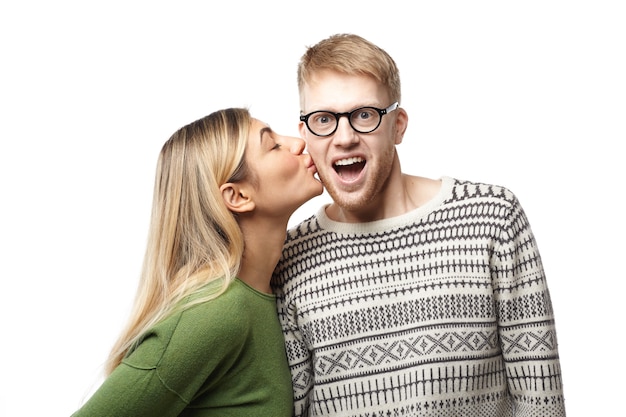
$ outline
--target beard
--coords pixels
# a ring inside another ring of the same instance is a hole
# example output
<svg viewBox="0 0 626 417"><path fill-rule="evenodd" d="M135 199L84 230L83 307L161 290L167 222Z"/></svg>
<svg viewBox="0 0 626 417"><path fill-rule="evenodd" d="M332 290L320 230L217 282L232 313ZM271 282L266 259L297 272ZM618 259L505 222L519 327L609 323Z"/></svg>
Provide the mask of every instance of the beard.
<svg viewBox="0 0 626 417"><path fill-rule="evenodd" d="M390 148L388 152L381 154L377 161L377 165L368 161L368 176L363 186L352 190L339 187L324 174L320 172L320 178L324 186L334 202L342 209L348 211L357 211L371 208L371 204L376 204L382 197L389 180L396 159L395 146ZM335 175L332 172L331 177Z"/></svg>

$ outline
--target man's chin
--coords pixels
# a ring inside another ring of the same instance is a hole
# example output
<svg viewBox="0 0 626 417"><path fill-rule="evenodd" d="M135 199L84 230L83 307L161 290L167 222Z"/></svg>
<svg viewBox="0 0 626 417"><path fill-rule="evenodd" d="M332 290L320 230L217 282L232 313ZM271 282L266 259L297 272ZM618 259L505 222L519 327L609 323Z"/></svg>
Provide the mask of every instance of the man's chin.
<svg viewBox="0 0 626 417"><path fill-rule="evenodd" d="M356 211L363 207L363 198L358 194L360 193L338 190L335 188L325 188L335 204L343 210L350 211Z"/></svg>

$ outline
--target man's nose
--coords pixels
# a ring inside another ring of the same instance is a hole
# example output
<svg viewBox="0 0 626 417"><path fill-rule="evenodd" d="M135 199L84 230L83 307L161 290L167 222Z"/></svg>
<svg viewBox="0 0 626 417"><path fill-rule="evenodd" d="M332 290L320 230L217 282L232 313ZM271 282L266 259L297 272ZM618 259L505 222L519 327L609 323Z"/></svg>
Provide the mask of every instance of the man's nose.
<svg viewBox="0 0 626 417"><path fill-rule="evenodd" d="M348 116L341 116L337 122L337 129L333 135L333 143L340 146L349 146L359 141L359 138L356 131L352 127L348 118Z"/></svg>
<svg viewBox="0 0 626 417"><path fill-rule="evenodd" d="M352 127L350 123L349 119L347 115L339 117L338 122L337 128L334 134L332 139L335 144L342 146L348 146L358 142L358 136L356 131Z"/></svg>

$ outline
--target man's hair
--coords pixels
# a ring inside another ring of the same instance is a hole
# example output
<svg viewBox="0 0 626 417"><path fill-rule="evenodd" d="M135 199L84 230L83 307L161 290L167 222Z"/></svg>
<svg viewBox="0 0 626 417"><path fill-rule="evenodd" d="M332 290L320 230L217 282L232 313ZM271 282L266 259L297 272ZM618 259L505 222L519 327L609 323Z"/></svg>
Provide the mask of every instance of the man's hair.
<svg viewBox="0 0 626 417"><path fill-rule="evenodd" d="M401 87L399 70L395 62L386 51L358 35L350 34L335 34L307 48L298 65L298 73L297 77L299 93L302 107L303 91L304 85L310 81L318 71L330 70L349 75L366 75L372 77L388 89L391 100L401 102Z"/></svg>

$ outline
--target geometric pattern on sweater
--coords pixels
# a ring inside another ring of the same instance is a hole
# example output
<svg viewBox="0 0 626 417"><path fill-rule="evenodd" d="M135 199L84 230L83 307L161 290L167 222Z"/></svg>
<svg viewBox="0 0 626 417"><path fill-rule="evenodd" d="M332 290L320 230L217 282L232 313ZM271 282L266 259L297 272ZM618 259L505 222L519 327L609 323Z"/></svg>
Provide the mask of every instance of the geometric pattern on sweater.
<svg viewBox="0 0 626 417"><path fill-rule="evenodd" d="M503 187L444 178L439 195L426 205L399 217L363 224L346 224L329 221L323 210L288 231L282 257L272 279L292 375L296 415L377 416L565 416L557 338L550 297L537 245L521 205L510 191Z"/></svg>

